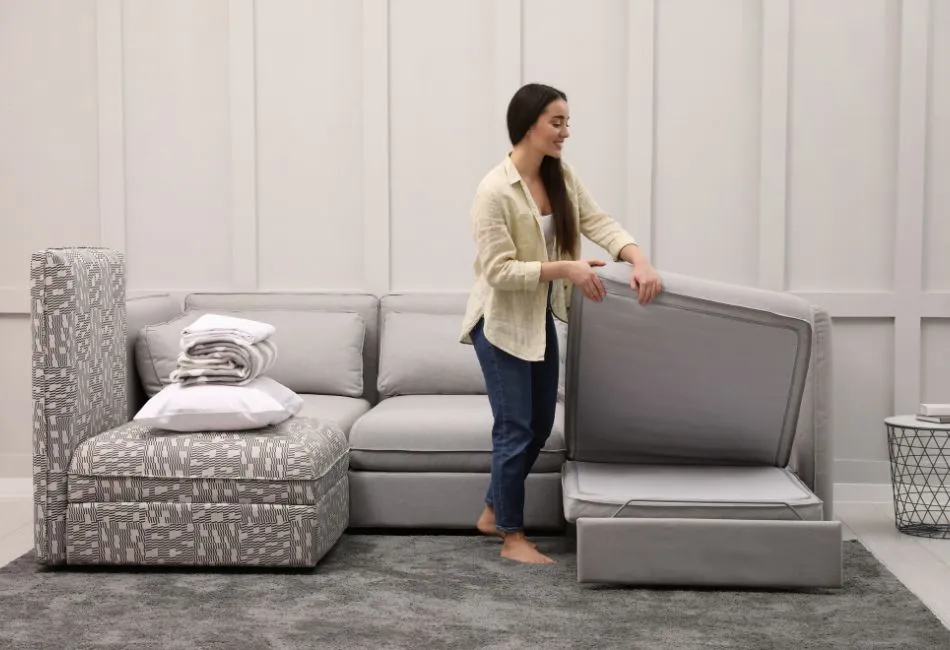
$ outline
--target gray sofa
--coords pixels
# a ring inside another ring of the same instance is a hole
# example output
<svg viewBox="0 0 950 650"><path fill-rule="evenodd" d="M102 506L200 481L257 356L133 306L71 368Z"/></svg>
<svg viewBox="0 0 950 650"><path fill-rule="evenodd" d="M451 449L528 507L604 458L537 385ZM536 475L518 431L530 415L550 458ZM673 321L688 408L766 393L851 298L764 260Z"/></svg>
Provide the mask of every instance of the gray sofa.
<svg viewBox="0 0 950 650"><path fill-rule="evenodd" d="M474 349L457 343L466 294L398 294L381 296L353 293L232 292L126 297L124 257L118 252L97 248L40 250L32 258L34 373L34 482L37 561L50 565L81 563L315 566L347 529L474 529L489 479L492 418ZM306 405L295 418L253 434L179 434L138 428L131 416L165 384L176 357L181 329L203 313L228 313L274 324L279 359L268 374L302 396ZM595 528L615 518L598 513L580 523L565 496L566 467L580 459L566 446L565 407L574 408L568 341L574 334L561 325L562 390L555 429L527 482L526 525L532 532L577 532L579 544L614 544L612 555L600 548L601 563L580 580L607 581L621 540L644 549L635 531L596 533ZM787 469L814 497L810 520L833 525L829 413L830 369L827 315L814 308L807 375L787 455ZM620 571L614 576L625 582L667 582L678 577L661 569L649 576ZM248 461L259 457L256 447L276 450L276 466ZM743 584L751 581L728 572L711 582ZM836 581L826 571L805 581L825 585ZM778 549L759 564L783 561ZM773 537L763 536L752 544L769 544ZM765 574L781 583L785 574ZM694 552L681 544L678 552Z"/></svg>
<svg viewBox="0 0 950 650"><path fill-rule="evenodd" d="M129 417L165 384L176 363L181 329L205 313L236 315L274 324L278 359L268 375L300 394L306 402L298 416L332 420L345 434L349 444L350 528L420 527L438 529L472 528L483 504L490 465L492 416L474 349L457 343L467 296L460 294L373 295L344 293L192 293L179 298L163 295L127 300L130 389L144 388L129 405ZM560 468L564 460L563 415L527 482L526 525L538 530L561 529Z"/></svg>

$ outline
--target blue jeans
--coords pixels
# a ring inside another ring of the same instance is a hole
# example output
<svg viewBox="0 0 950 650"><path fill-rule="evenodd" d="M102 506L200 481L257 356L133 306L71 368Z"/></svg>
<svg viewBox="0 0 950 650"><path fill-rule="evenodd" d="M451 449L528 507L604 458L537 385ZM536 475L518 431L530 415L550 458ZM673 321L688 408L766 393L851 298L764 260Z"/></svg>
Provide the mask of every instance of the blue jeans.
<svg viewBox="0 0 950 650"><path fill-rule="evenodd" d="M506 532L522 531L524 526L525 481L553 429L557 399L559 372L557 334L552 313L549 306L546 318L546 348L543 361L532 362L523 360L498 349L485 338L483 331L483 320L479 321L471 333L475 349L486 383L489 400L493 414L491 478L485 501L494 507L497 529Z"/></svg>

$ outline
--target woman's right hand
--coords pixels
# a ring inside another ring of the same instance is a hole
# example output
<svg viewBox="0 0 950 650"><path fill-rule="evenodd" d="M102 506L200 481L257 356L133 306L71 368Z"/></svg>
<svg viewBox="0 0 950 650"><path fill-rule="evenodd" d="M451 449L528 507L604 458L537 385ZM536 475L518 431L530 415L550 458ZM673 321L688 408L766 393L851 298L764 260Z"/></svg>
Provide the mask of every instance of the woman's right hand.
<svg viewBox="0 0 950 650"><path fill-rule="evenodd" d="M602 281L593 268L596 267L605 266L605 262L597 259L570 262L567 276L570 282L581 289L586 297L594 301L600 301L606 296L606 291Z"/></svg>

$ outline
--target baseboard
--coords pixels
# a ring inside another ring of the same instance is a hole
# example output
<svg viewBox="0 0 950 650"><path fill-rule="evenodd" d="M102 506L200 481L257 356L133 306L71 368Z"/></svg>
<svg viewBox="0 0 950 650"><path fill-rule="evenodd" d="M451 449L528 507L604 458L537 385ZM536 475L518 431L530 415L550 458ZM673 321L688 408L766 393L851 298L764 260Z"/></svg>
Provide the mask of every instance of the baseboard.
<svg viewBox="0 0 950 650"><path fill-rule="evenodd" d="M890 483L836 483L834 487L834 497L835 503L890 503L893 499L892 487Z"/></svg>
<svg viewBox="0 0 950 650"><path fill-rule="evenodd" d="M9 478L14 479L30 479L32 471L32 459L31 454L4 453L0 453L0 480Z"/></svg>
<svg viewBox="0 0 950 650"><path fill-rule="evenodd" d="M891 477L889 460L855 459L844 459L834 460L833 476L836 484L889 484Z"/></svg>

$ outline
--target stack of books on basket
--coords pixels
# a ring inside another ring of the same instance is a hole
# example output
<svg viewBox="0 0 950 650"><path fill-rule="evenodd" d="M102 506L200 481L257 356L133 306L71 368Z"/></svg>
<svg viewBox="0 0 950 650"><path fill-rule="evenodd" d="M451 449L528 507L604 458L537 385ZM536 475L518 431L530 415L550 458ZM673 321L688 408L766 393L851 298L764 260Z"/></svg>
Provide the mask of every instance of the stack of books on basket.
<svg viewBox="0 0 950 650"><path fill-rule="evenodd" d="M917 420L924 422L940 424L950 424L950 404L921 403L916 416Z"/></svg>
<svg viewBox="0 0 950 650"><path fill-rule="evenodd" d="M227 315L204 314L182 330L177 366L168 377L169 383L143 406L134 419L141 423L167 430L194 432L211 432L252 430L279 423L297 414L303 406L303 398L267 374L275 365L279 353L272 337L276 331L272 324Z"/></svg>

